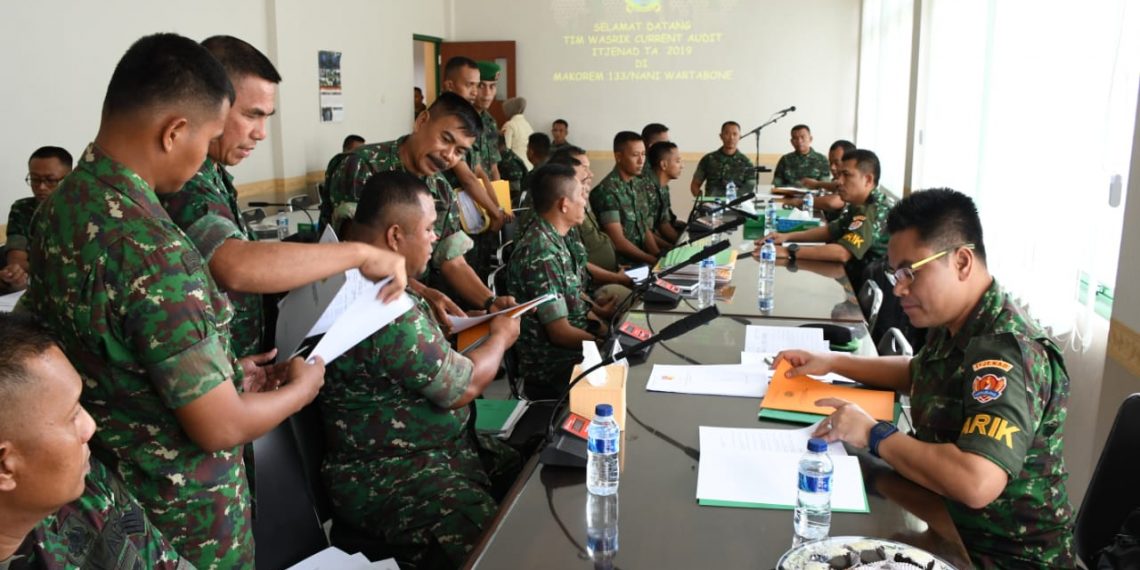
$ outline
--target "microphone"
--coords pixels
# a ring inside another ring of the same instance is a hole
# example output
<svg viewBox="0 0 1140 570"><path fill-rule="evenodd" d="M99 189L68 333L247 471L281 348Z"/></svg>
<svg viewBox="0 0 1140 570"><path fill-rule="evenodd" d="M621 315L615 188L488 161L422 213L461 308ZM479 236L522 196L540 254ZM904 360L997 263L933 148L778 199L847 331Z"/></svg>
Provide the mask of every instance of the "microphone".
<svg viewBox="0 0 1140 570"><path fill-rule="evenodd" d="M787 114L787 113L796 111L796 105L795 107L794 105L789 107L778 112L780 114Z"/></svg>
<svg viewBox="0 0 1140 570"><path fill-rule="evenodd" d="M557 449L553 444L555 439L554 428L560 407L565 402L574 386L594 370L621 360L631 354L654 344L680 336L718 317L720 313L716 305L712 305L700 311L689 315L667 326L654 336L616 354L607 355L601 361L578 374L568 384L552 410L548 425L546 441L547 445L539 456L545 465L554 463L566 465L566 457L557 457L566 454L567 449ZM573 461L571 463L584 467L585 457L581 456L581 462Z"/></svg>
<svg viewBox="0 0 1140 570"><path fill-rule="evenodd" d="M731 245L728 240L721 240L721 241L708 245L681 262L665 269L658 273L649 277L659 279L672 274L682 268L699 262L707 257L714 256L722 251L728 249Z"/></svg>
<svg viewBox="0 0 1140 570"><path fill-rule="evenodd" d="M755 215L751 215L744 211L733 208L733 211L743 214L718 226L705 229L704 225L698 222L693 225L697 227L694 227L688 231L692 234L700 236L693 239L702 239L711 234L731 231L745 223L747 217L752 217L754 220L759 218ZM678 245L687 245L694 240Z"/></svg>

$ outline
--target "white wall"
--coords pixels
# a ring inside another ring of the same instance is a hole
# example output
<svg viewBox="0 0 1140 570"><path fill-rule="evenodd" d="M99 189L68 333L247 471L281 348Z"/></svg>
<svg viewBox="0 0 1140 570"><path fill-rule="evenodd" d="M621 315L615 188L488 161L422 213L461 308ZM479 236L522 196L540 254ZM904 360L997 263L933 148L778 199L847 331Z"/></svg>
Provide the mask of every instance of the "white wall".
<svg viewBox="0 0 1140 570"><path fill-rule="evenodd" d="M391 139L409 129L412 104L411 85L413 76L412 33L445 36L445 0L398 1L332 0L317 3L303 0L204 0L192 3L146 0L102 0L98 2L40 0L6 3L0 23L0 60L9 77L7 88L0 91L0 124L5 134L0 143L0 224L6 223L10 203L31 193L23 182L27 158L36 147L50 144L64 146L77 158L96 133L103 95L116 62L133 41L147 34L169 30L198 40L218 33L239 36L268 54L283 75L278 104L278 114L270 123L270 136L252 156L233 169L238 184L299 176L322 169L349 132L356 132L371 140ZM320 123L317 100L317 50L341 50L347 120L342 123Z"/></svg>
<svg viewBox="0 0 1140 570"><path fill-rule="evenodd" d="M617 130L640 130L647 122L663 122L671 128L671 139L688 152L714 150L720 143L717 137L721 122L735 119L747 130L766 121L772 112L795 104L799 110L762 133L761 154L790 152L789 131L794 123L805 122L813 128L816 149L825 149L835 138L853 138L860 9L859 0L694 0L690 2L662 1L662 11L643 14L628 11L625 0L527 0L454 1L453 34L446 38L453 41L516 40L518 93L528 99L527 117L538 130L548 131L551 122L560 116L570 122L570 141L592 150L610 149ZM586 69L617 70L633 69L632 57L592 57L588 47L565 46L563 36L577 34L589 35L596 22L633 22L690 21L694 32L723 33L720 43L695 46L692 56L647 56L647 70L694 69L732 69L735 79L721 82L659 81L554 83L554 72ZM743 147L750 152L755 143L748 139Z"/></svg>

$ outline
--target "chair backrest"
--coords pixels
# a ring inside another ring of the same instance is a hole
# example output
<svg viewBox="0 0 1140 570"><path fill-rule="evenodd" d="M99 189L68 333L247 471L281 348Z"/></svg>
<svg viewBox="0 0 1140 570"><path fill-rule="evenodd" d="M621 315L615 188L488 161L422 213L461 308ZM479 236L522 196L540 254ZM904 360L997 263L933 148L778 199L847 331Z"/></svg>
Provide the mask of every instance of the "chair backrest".
<svg viewBox="0 0 1140 570"><path fill-rule="evenodd" d="M859 303L868 324L868 330L873 330L883 303L883 291L875 281L871 280L866 280L861 288L858 297Z"/></svg>
<svg viewBox="0 0 1140 570"><path fill-rule="evenodd" d="M325 490L321 476L321 469L326 453L326 441L320 408L318 402L313 402L289 419L293 429L293 435L297 445L305 477L318 517L322 523L332 519L331 502Z"/></svg>
<svg viewBox="0 0 1140 570"><path fill-rule="evenodd" d="M880 356L913 356L913 349L901 331L895 327L891 327L886 332L877 345L877 351Z"/></svg>
<svg viewBox="0 0 1140 570"><path fill-rule="evenodd" d="M288 420L253 442L256 507L253 523L253 533L257 548L255 564L258 569L275 569L286 568L329 546L328 540L312 502L291 424Z"/></svg>
<svg viewBox="0 0 1140 570"><path fill-rule="evenodd" d="M1091 568L1095 567L1094 555L1111 543L1128 515L1140 506L1140 488L1137 484L1135 468L1137 452L1140 448L1140 392L1126 398L1119 409L1091 479L1076 520L1075 537L1078 556Z"/></svg>
<svg viewBox="0 0 1140 570"><path fill-rule="evenodd" d="M292 209L298 211L307 209L313 204L312 199L309 195L305 194L297 195L289 198L288 201Z"/></svg>

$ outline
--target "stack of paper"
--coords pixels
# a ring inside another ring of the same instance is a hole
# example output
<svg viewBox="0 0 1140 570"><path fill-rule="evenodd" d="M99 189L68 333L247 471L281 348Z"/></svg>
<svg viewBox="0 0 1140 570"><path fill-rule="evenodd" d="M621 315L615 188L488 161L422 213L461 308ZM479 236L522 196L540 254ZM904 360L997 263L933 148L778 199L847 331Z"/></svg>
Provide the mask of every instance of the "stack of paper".
<svg viewBox="0 0 1140 570"><path fill-rule="evenodd" d="M350 555L335 547L329 547L292 566L287 570L400 570L394 558L390 558L377 562L371 562L361 553Z"/></svg>
<svg viewBox="0 0 1140 570"><path fill-rule="evenodd" d="M707 506L781 509L794 509L798 484L798 464L815 426L797 430L783 430L728 428L700 426L700 456L696 496L700 505ZM831 486L831 510L838 512L870 512L858 459L848 455L840 443L831 443L828 451L834 466Z"/></svg>
<svg viewBox="0 0 1140 570"><path fill-rule="evenodd" d="M480 433L495 435L501 439L508 439L512 433L519 420L529 406L529 402L525 400L504 400L481 398L475 400L476 410L476 430Z"/></svg>
<svg viewBox="0 0 1140 570"><path fill-rule="evenodd" d="M693 394L747 397L763 397L767 390L769 373L765 367L738 365L662 365L658 364L653 367L646 389L652 391Z"/></svg>
<svg viewBox="0 0 1140 570"><path fill-rule="evenodd" d="M705 238L686 245L670 250L658 262L654 270L659 272L682 263L712 243L711 238ZM717 281L722 283L730 281L738 254L736 249L730 248L718 253L715 257L717 272ZM691 264L680 269L674 274L681 276L696 276L699 272L699 264Z"/></svg>

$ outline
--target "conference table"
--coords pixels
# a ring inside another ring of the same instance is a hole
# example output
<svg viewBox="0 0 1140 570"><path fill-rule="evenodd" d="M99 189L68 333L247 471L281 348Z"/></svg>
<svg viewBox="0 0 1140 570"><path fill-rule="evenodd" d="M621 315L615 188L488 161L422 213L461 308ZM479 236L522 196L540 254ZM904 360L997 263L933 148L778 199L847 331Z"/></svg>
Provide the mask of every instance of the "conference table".
<svg viewBox="0 0 1140 570"><path fill-rule="evenodd" d="M794 326L821 321L722 316L676 339L655 346L645 362L631 364L627 380L627 419L622 442L622 471L619 491L618 544L613 568L773 568L781 555L793 545L792 512L788 510L707 507L696 504L696 490L699 456L698 426L788 428L799 426L757 420L759 399L648 392L645 388L653 364L683 364L688 360L706 364L739 362L747 324ZM586 552L586 491L584 470L545 466L533 457L504 501L498 514L469 558L467 568L514 568L581 569L594 564ZM869 455L850 448L860 457L870 508L869 514L833 513L830 536L854 535L892 539L922 548L959 567L969 568L966 552L940 498L895 474L889 467ZM659 329L686 316L682 313L634 312L628 317L637 325ZM863 323L844 323L860 341L858 352L868 356L876 352Z"/></svg>

